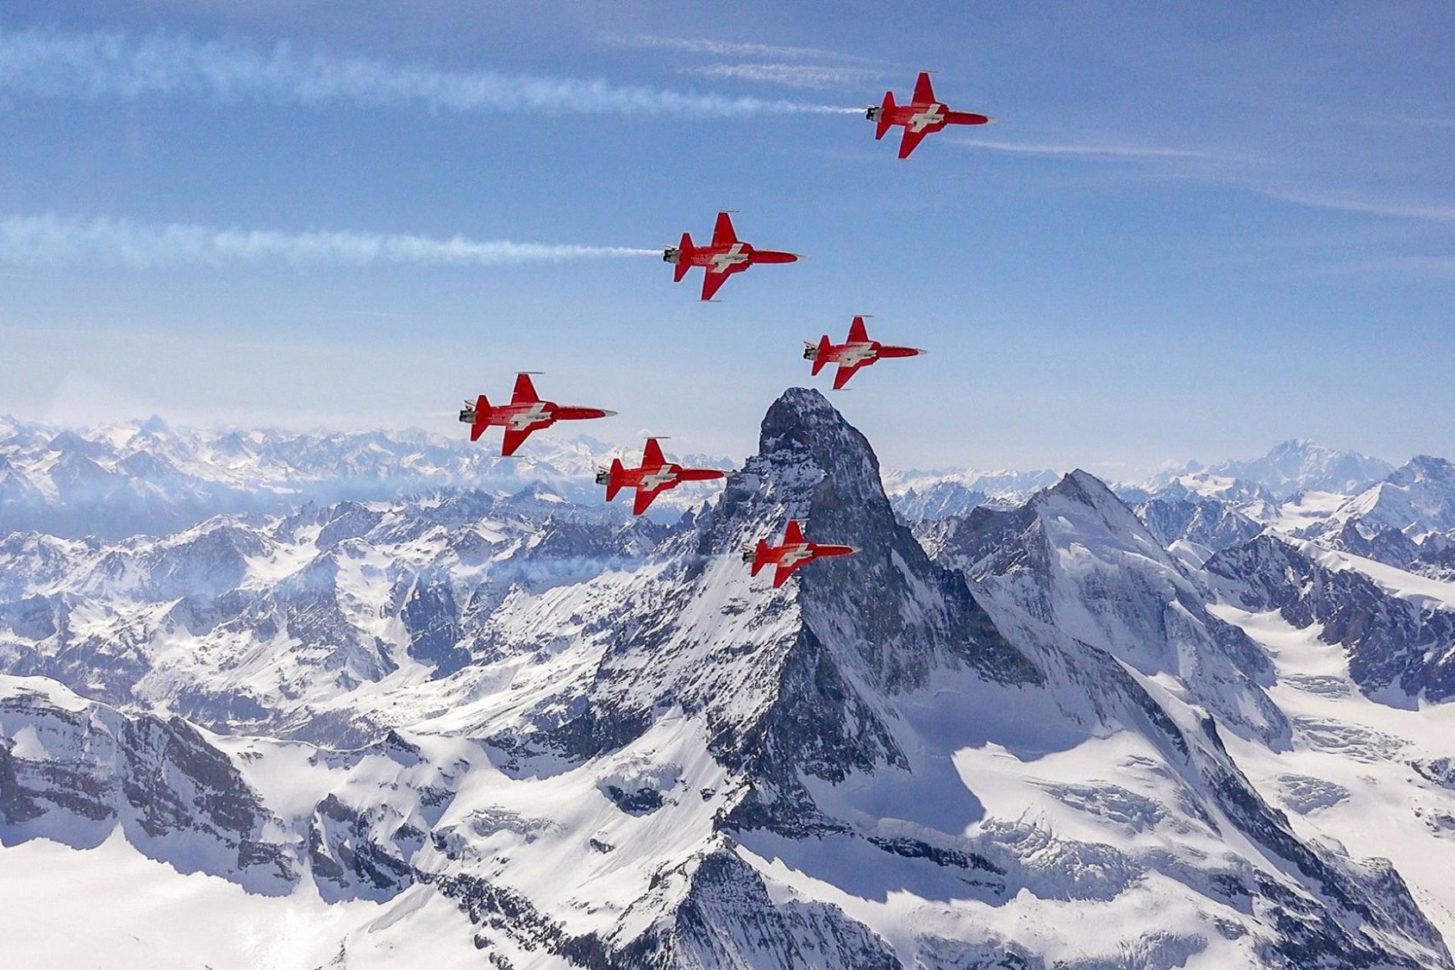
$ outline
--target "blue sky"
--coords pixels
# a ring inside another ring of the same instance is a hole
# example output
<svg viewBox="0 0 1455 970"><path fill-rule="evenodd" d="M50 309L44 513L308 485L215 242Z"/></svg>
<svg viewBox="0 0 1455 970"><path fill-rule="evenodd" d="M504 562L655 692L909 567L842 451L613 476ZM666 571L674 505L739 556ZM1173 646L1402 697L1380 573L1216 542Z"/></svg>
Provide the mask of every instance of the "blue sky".
<svg viewBox="0 0 1455 970"><path fill-rule="evenodd" d="M462 397L505 394L515 369L536 369L546 397L621 411L591 432L626 443L643 429L672 435L682 451L742 454L752 450L763 409L784 386L809 383L800 341L845 331L854 312L872 313L871 334L928 348L931 355L865 370L836 402L892 466L1083 466L1116 477L1172 457L1246 456L1297 435L1398 460L1420 451L1455 456L1455 184L1455 14L1447 4L916 4L608 4L164 2L129 4L10 0L0 10L0 413L82 423L153 413L184 422L311 427L416 426L462 434L451 413ZM704 238L719 207L734 208L743 238L807 255L797 265L760 267L727 283L720 304L699 304L695 277L676 287L659 257L552 252L552 260L500 263L500 253L441 241L657 249L687 231ZM902 98L925 67L950 106L997 116L997 125L933 135L904 163L861 116L797 108L861 108L892 87Z"/></svg>

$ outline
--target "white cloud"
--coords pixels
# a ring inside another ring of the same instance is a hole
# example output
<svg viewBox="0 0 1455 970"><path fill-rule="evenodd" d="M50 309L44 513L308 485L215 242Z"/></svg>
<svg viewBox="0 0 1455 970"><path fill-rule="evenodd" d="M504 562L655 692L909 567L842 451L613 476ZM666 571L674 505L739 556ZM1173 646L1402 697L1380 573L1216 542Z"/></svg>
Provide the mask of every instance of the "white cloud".
<svg viewBox="0 0 1455 970"><path fill-rule="evenodd" d="M220 229L186 224L151 225L107 218L79 219L49 215L0 217L0 261L23 265L48 265L84 261L99 261L133 267L147 267L187 263L206 264L281 262L297 265L324 264L361 266L379 263L402 263L479 266L659 255L658 249L565 244L548 244L473 240L458 236L442 239L416 235L326 231L291 233L269 230Z"/></svg>
<svg viewBox="0 0 1455 970"><path fill-rule="evenodd" d="M746 97L732 97L611 84L603 80L508 75L491 72L451 72L420 65L399 65L363 58L301 53L285 42L265 51L230 41L200 41L161 32L139 40L114 32L70 34L38 30L0 31L0 94L88 99L115 98L131 99L162 95L198 97L224 103L251 100L310 106L343 102L372 106L420 107L436 111L570 113L701 116L712 117L835 111L824 106Z"/></svg>

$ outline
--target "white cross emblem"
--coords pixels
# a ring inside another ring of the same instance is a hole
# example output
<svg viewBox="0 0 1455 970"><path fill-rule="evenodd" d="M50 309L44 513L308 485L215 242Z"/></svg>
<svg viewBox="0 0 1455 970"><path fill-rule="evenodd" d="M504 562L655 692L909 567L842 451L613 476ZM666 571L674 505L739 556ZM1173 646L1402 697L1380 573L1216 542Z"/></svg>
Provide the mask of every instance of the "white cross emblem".
<svg viewBox="0 0 1455 970"><path fill-rule="evenodd" d="M909 119L909 130L914 133L918 133L931 126L944 121L943 106L939 104L933 104L924 110L911 115Z"/></svg>
<svg viewBox="0 0 1455 970"><path fill-rule="evenodd" d="M644 490L651 491L676 481L676 474L670 466L663 466L657 470L643 477L640 482L640 487Z"/></svg>
<svg viewBox="0 0 1455 970"><path fill-rule="evenodd" d="M784 549L779 561L779 565L784 568L791 567L812 558L813 554L810 547L806 544L798 544Z"/></svg>
<svg viewBox="0 0 1455 970"><path fill-rule="evenodd" d="M518 431L523 430L548 420L544 402L534 402L529 410L516 412L510 416L509 421L511 428Z"/></svg>
<svg viewBox="0 0 1455 970"><path fill-rule="evenodd" d="M730 266L748 262L749 257L747 253L743 252L743 243L734 243L728 252L713 255L710 259L712 271L722 273Z"/></svg>

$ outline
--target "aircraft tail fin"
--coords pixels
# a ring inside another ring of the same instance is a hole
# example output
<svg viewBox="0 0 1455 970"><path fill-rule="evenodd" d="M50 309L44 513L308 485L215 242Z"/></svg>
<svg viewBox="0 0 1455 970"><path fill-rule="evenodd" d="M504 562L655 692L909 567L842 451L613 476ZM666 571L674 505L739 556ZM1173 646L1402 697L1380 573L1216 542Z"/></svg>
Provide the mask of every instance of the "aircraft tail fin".
<svg viewBox="0 0 1455 970"><path fill-rule="evenodd" d="M679 243L678 260L674 268L674 282L680 282L685 276L690 266L690 257L696 249L689 232L684 232Z"/></svg>
<svg viewBox="0 0 1455 970"><path fill-rule="evenodd" d="M606 484L606 501L611 502L623 486L622 476L624 469L619 458L614 458L610 467Z"/></svg>
<svg viewBox="0 0 1455 970"><path fill-rule="evenodd" d="M730 246L739 242L728 211L720 211L715 221L712 246Z"/></svg>
<svg viewBox="0 0 1455 970"><path fill-rule="evenodd" d="M804 536L801 525L797 519L790 519L787 524L784 536L784 543L787 545L799 544L804 542Z"/></svg>
<svg viewBox="0 0 1455 970"><path fill-rule="evenodd" d="M884 99L877 117L876 140L882 139L891 127L891 118L896 106L892 91L886 91Z"/></svg>
<svg viewBox="0 0 1455 970"><path fill-rule="evenodd" d="M478 441L488 425L488 414L490 407L486 395L482 394L477 397L475 408L475 415L472 423L470 437L471 442Z"/></svg>
<svg viewBox="0 0 1455 970"><path fill-rule="evenodd" d="M827 362L831 347L830 338L826 335L822 335L818 344L816 353L813 359L811 374L814 376L818 375Z"/></svg>
<svg viewBox="0 0 1455 970"><path fill-rule="evenodd" d="M913 95L913 103L917 105L925 105L937 102L929 72L920 72L917 79Z"/></svg>

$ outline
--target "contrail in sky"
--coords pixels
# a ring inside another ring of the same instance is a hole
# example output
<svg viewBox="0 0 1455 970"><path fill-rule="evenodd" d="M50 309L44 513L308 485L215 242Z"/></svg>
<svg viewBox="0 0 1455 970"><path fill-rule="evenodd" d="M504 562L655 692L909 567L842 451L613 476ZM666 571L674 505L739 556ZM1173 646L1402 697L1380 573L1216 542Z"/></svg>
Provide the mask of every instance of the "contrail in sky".
<svg viewBox="0 0 1455 970"><path fill-rule="evenodd" d="M472 240L461 236L438 238L417 235L330 231L284 232L272 230L221 229L187 224L147 224L108 218L72 218L49 215L0 217L0 262L21 265L55 265L82 262L96 262L140 268L181 264L225 265L232 263L282 262L294 265L428 264L462 266L492 266L639 256L659 256L662 250L627 247Z"/></svg>
<svg viewBox="0 0 1455 970"><path fill-rule="evenodd" d="M361 57L340 57L297 51L286 41L264 50L231 41L196 41L180 35L158 33L137 40L116 32L66 33L46 30L0 31L0 99L7 95L95 100L108 98L135 99L151 96L190 96L223 103L254 101L307 106L341 103L382 107L420 107L431 111L567 113L696 117L725 117L783 114L856 112L860 109L777 100L676 91L637 85L615 85L600 79L556 78L474 71L446 71L423 65L393 64Z"/></svg>

